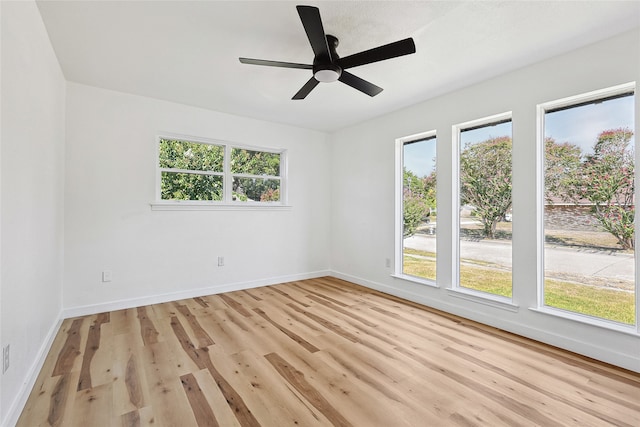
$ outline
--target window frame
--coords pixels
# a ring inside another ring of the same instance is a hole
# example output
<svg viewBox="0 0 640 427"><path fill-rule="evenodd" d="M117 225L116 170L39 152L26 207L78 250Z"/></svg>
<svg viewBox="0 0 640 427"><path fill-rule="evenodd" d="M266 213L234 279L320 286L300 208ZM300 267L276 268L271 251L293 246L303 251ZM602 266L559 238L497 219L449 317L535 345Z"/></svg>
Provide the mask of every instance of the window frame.
<svg viewBox="0 0 640 427"><path fill-rule="evenodd" d="M152 210L259 210L265 209L269 210L288 209L292 208L288 203L288 173L287 150L274 148L254 146L213 139L165 132L156 135L154 140L155 146L155 153L154 160L156 173L155 184L155 199L151 204ZM192 143L218 146L224 149L223 172L187 170L166 168L161 168L159 163L160 147L161 140L179 140ZM223 180L222 200L170 200L162 199L161 188L162 172L179 172L205 175L222 176ZM232 173L231 168L231 153L232 149L238 149L252 151L278 154L280 158L280 176L262 175L255 175L243 173ZM232 183L234 177L265 179L276 179L280 181L280 200L266 202L233 200L232 193Z"/></svg>
<svg viewBox="0 0 640 427"><path fill-rule="evenodd" d="M399 138L395 140L395 157L396 161L395 170L395 214L394 218L395 222L394 229L395 240L394 263L392 276L401 279L416 283L433 287L439 287L437 280L437 268L436 271L436 280L428 279L410 275L403 273L403 251L404 247L403 242L403 210L404 206L403 191L404 144L416 142L423 140L436 139L436 177L438 168L437 152L438 154L437 141L437 134L436 129ZM436 251L436 266L438 261L437 250ZM438 192L436 186L436 199L438 199Z"/></svg>
<svg viewBox="0 0 640 427"><path fill-rule="evenodd" d="M519 307L514 303L513 292L511 298L500 295L480 291L465 287L460 285L460 154L461 132L487 126L491 124L499 124L503 122L511 122L513 139L513 111L508 111L452 125L452 172L453 176L452 183L452 208L453 218L452 237L453 241L452 248L452 283L447 289L450 295L510 311L517 311ZM512 270L512 292L513 290L513 268ZM512 166L513 164L513 150L512 152Z"/></svg>
<svg viewBox="0 0 640 427"><path fill-rule="evenodd" d="M602 318L545 305L544 296L545 268L544 264L545 248L544 206L545 200L545 143L545 113L565 109L574 108L597 101L619 97L632 91L636 97L635 109L638 110L638 94L636 88L636 82L626 83L542 103L536 105L536 236L537 255L536 260L537 275L536 282L536 307L529 308L533 311L620 332L636 335L640 334L640 303L638 257L636 253L634 274L635 284L635 325L629 325ZM634 133L636 140L634 151L636 164L640 164L640 146L637 139L638 119L638 111L635 114ZM640 174L636 170L634 178L635 192L634 198L640 201ZM638 220L637 215L634 220L635 234L635 248L639 240L637 230Z"/></svg>

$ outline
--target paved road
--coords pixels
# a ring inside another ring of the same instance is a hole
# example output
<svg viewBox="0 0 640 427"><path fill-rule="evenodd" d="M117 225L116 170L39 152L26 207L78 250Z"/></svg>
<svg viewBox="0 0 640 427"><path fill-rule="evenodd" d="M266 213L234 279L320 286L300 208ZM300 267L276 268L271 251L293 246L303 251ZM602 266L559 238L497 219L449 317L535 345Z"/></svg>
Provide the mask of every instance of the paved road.
<svg viewBox="0 0 640 427"><path fill-rule="evenodd" d="M551 272L556 272L590 276L596 278L614 278L634 282L634 257L630 254L624 254L584 249L580 250L559 247L547 246L545 250L545 269ZM497 241L460 241L461 258L473 259L501 265L507 267L511 267L511 244ZM406 248L435 252L435 236L421 235L415 235L404 240Z"/></svg>

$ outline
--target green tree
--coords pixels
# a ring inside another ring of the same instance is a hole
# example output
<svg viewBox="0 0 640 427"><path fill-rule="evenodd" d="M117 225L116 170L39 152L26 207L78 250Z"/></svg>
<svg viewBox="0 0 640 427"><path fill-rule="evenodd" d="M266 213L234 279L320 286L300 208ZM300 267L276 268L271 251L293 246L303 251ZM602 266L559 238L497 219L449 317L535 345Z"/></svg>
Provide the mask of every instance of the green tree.
<svg viewBox="0 0 640 427"><path fill-rule="evenodd" d="M224 148L221 146L177 140L161 139L159 150L159 167L164 168L204 171L222 172L223 166ZM222 177L218 175L207 175L179 172L161 172L161 199L166 200L222 200L223 185Z"/></svg>
<svg viewBox="0 0 640 427"><path fill-rule="evenodd" d="M280 154L236 148L232 148L230 162L232 174L239 174L254 175L250 177L233 176L232 185L232 191L234 199L245 201L249 200L258 201L275 201L279 200L279 194L280 180L276 179L268 179L268 177L275 177L280 176Z"/></svg>
<svg viewBox="0 0 640 427"><path fill-rule="evenodd" d="M460 196L461 204L473 206L473 212L481 221L483 228L482 232L485 237L494 238L497 223L503 218L512 205L512 142L510 137L503 137L491 138L482 142L471 144L466 144L460 156Z"/></svg>
<svg viewBox="0 0 640 427"><path fill-rule="evenodd" d="M432 171L428 176L422 178L422 185L424 189L424 196L427 203L431 211L435 211L437 207L436 194L436 188L437 182L436 171Z"/></svg>
<svg viewBox="0 0 640 427"><path fill-rule="evenodd" d="M562 143L558 143L552 138L545 138L545 199L546 203L552 204L554 199L558 200L568 201L573 190L573 187L576 177L580 170L581 164L582 150L576 145L566 142Z"/></svg>
<svg viewBox="0 0 640 427"><path fill-rule="evenodd" d="M263 202L267 202L280 201L280 190L278 189L272 190L274 189L268 189L266 192L261 195L260 201Z"/></svg>
<svg viewBox="0 0 640 427"><path fill-rule="evenodd" d="M415 234L417 228L429 214L431 209L427 195L428 191L425 187L425 180L420 178L414 173L404 168L403 173L403 237L409 237ZM433 199L433 206L435 206L435 196ZM435 195L435 185L433 191Z"/></svg>
<svg viewBox="0 0 640 427"><path fill-rule="evenodd" d="M593 154L587 156L582 166L579 178L575 182L573 195L575 200L580 199L587 199L593 206L593 214L603 228L617 238L620 245L625 249L634 249L634 216L635 212L634 199L634 154L633 147L630 143L633 133L629 128L621 128L604 131L599 134L594 146Z"/></svg>

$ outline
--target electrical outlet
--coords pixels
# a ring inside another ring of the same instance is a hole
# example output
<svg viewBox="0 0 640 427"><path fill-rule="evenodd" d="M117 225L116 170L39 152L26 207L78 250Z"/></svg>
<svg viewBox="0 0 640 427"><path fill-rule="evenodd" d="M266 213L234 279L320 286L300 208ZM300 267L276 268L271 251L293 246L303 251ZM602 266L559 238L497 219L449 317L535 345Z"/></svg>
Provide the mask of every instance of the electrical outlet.
<svg viewBox="0 0 640 427"><path fill-rule="evenodd" d="M102 272L102 282L111 282L112 278L112 273L110 270L106 270Z"/></svg>
<svg viewBox="0 0 640 427"><path fill-rule="evenodd" d="M391 262L390 258L386 258L385 260L385 264L386 268L390 268L391 266Z"/></svg>
<svg viewBox="0 0 640 427"><path fill-rule="evenodd" d="M2 363L3 369L3 374L9 369L10 365L10 346L8 343L3 349L2 357L3 359L3 365Z"/></svg>
<svg viewBox="0 0 640 427"><path fill-rule="evenodd" d="M219 267L224 266L224 257L220 256L218 258L218 265Z"/></svg>

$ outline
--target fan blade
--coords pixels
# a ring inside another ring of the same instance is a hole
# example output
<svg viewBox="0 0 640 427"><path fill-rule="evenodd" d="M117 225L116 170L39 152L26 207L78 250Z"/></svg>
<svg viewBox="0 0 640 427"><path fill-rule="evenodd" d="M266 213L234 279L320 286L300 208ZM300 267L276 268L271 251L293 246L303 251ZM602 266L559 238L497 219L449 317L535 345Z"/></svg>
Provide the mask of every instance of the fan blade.
<svg viewBox="0 0 640 427"><path fill-rule="evenodd" d="M279 67L285 68L308 69L313 69L312 65L295 63L276 61L247 58L240 57L239 60L241 63L246 64L266 66Z"/></svg>
<svg viewBox="0 0 640 427"><path fill-rule="evenodd" d="M296 93L292 99L295 100L300 100L305 98L319 83L320 82L313 77L311 77L311 79Z"/></svg>
<svg viewBox="0 0 640 427"><path fill-rule="evenodd" d="M375 85L352 74L343 70L339 79L342 82L372 97L380 93L383 89Z"/></svg>
<svg viewBox="0 0 640 427"><path fill-rule="evenodd" d="M338 64L341 68L346 69L363 65L388 59L414 53L416 52L415 44L412 38L409 38L402 40L368 50L345 57L338 60Z"/></svg>
<svg viewBox="0 0 640 427"><path fill-rule="evenodd" d="M327 58L331 61L331 55L328 46L326 37L318 8L311 6L304 6L298 5L296 7L306 33L314 53L315 57Z"/></svg>

